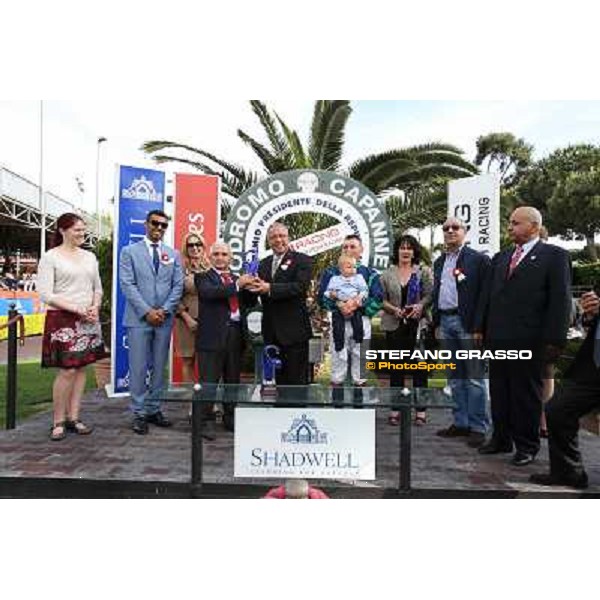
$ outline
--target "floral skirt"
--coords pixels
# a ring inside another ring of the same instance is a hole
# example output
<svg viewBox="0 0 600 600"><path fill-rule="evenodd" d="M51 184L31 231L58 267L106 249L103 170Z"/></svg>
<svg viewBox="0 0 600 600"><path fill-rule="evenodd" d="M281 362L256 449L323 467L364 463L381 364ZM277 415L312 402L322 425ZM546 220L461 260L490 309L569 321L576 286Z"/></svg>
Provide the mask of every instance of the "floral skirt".
<svg viewBox="0 0 600 600"><path fill-rule="evenodd" d="M99 323L91 323L83 321L80 317L71 312L59 310L48 310L46 314L44 332L42 344L42 367L47 368L53 367L64 368L79 368L95 362L108 356L103 342Z"/></svg>

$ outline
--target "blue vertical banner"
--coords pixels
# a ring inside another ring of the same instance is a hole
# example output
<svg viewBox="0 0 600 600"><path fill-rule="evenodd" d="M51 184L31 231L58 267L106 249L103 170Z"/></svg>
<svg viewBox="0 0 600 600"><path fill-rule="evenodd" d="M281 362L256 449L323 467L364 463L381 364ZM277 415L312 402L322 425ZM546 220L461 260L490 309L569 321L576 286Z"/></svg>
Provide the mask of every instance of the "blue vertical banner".
<svg viewBox="0 0 600 600"><path fill-rule="evenodd" d="M115 227L116 234L113 241L113 288L112 309L111 388L110 395L123 395L129 393L129 372L127 330L122 324L125 307L125 298L119 286L119 258L121 250L126 246L141 241L145 235L144 223L148 212L152 210L163 210L165 198L165 174L161 171L118 165L116 178Z"/></svg>

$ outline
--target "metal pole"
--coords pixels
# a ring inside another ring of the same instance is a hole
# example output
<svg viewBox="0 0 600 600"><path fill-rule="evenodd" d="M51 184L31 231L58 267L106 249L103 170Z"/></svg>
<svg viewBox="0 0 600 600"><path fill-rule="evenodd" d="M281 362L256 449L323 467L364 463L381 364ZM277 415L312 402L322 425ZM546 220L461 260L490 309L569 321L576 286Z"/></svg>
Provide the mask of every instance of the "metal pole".
<svg viewBox="0 0 600 600"><path fill-rule="evenodd" d="M99 174L100 152L100 147L103 142L107 141L107 138L103 137L99 137L97 140L97 149L96 172L96 185L95 192L97 227L97 239L100 240L101 236L101 218L100 214L99 191Z"/></svg>
<svg viewBox="0 0 600 600"><path fill-rule="evenodd" d="M195 384L192 399L192 429L191 452L191 493L192 497L200 497L202 492L202 474L203 452L203 420L201 399L201 388L200 384Z"/></svg>
<svg viewBox="0 0 600 600"><path fill-rule="evenodd" d="M17 357L17 323L15 319L15 322L10 323L8 330L7 367L6 407L6 430L15 429L16 425L16 397L17 383L16 379ZM16 305L11 303L9 308L8 315L9 322L17 317L18 313L15 309Z"/></svg>
<svg viewBox="0 0 600 600"><path fill-rule="evenodd" d="M39 196L41 216L41 229L40 252L40 260L46 251L46 209L45 196L43 190L43 119L44 113L43 100L40 100L40 154L39 177Z"/></svg>
<svg viewBox="0 0 600 600"><path fill-rule="evenodd" d="M400 445L400 464L399 491L406 492L410 490L411 486L411 406L406 404L400 407Z"/></svg>

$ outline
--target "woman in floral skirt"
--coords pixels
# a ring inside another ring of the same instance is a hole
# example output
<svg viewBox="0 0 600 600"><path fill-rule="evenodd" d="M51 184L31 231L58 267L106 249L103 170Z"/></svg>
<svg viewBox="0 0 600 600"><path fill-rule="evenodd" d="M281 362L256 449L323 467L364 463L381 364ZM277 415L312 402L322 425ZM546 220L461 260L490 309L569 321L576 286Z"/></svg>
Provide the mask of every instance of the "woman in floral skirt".
<svg viewBox="0 0 600 600"><path fill-rule="evenodd" d="M85 366L107 356L101 334L99 319L99 309L102 297L102 291L97 260L94 254L81 248L85 235L85 224L79 215L72 213L64 213L57 222L53 248L44 255L39 264L37 286L42 300L47 306L45 325L42 347L42 368L55 367L59 369L53 385L54 418L49 439L56 441L64 439L68 431L85 436L93 430L79 419L80 405L86 382Z"/></svg>

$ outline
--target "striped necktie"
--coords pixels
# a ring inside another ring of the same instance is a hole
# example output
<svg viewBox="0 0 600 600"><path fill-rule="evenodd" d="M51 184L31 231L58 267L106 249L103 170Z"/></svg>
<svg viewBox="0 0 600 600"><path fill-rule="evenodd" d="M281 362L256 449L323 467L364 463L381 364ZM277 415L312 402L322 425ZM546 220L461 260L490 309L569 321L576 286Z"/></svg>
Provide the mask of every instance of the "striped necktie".
<svg viewBox="0 0 600 600"><path fill-rule="evenodd" d="M518 265L523 253L523 246L518 245L512 255L510 263L507 277L510 278L514 270Z"/></svg>

